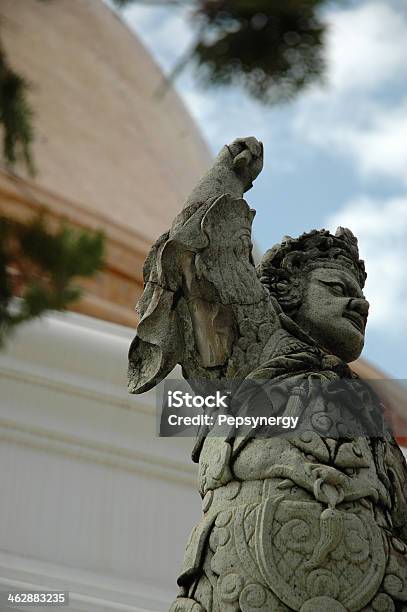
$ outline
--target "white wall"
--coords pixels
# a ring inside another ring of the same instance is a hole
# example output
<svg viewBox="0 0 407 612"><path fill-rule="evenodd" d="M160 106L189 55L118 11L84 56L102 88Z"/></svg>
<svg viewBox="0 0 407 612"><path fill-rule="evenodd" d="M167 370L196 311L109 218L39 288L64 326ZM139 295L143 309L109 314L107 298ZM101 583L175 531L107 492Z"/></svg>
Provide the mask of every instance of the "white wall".
<svg viewBox="0 0 407 612"><path fill-rule="evenodd" d="M142 396L128 396L126 388L127 349L135 331L68 312L64 315L52 314L21 329L0 355L0 588L53 588L71 591L70 610L92 611L112 611L167 610L176 593L176 579L188 533L200 514L200 499L195 489L196 469L189 457L193 441L189 439L164 439L156 437L155 400L153 392Z"/></svg>

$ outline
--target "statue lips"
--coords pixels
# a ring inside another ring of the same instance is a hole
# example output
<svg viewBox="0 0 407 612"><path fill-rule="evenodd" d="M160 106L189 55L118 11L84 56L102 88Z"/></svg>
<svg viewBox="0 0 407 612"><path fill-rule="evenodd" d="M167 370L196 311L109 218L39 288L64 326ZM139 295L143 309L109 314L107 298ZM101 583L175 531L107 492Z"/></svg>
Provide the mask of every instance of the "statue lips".
<svg viewBox="0 0 407 612"><path fill-rule="evenodd" d="M343 317L349 319L353 326L363 335L365 331L367 316L364 316L353 310L345 310L343 313Z"/></svg>

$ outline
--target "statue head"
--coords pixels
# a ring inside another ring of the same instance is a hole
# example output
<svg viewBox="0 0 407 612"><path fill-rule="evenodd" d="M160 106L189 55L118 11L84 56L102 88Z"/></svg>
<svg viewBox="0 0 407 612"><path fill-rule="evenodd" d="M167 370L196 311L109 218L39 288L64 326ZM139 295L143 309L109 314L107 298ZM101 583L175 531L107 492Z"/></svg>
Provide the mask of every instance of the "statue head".
<svg viewBox="0 0 407 612"><path fill-rule="evenodd" d="M366 277L364 263L359 257L357 240L350 230L339 227L334 236L326 230L316 230L306 233L295 239L288 237L265 253L259 266L258 271L261 280L280 305L284 313L293 319L318 345L347 362L358 358L363 348L369 304L362 293Z"/></svg>

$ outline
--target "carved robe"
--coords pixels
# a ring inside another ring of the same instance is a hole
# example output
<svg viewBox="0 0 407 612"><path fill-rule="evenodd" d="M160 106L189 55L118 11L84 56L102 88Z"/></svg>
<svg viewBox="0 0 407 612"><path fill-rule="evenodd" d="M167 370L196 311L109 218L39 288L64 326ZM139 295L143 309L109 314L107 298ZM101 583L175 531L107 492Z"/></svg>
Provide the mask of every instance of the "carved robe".
<svg viewBox="0 0 407 612"><path fill-rule="evenodd" d="M293 437L254 437L249 432L230 440L208 436L203 444L199 460L199 487L203 502L203 517L191 534L179 580L180 598L174 602L172 610L251 612L256 610L273 612L296 610L303 612L396 610L407 609L407 492L403 486L407 478L406 464L396 443L391 439L358 437L353 439L327 438L314 429ZM297 367L314 365L308 373L288 375L293 386L285 411L301 410L302 395L296 392L307 379L319 376L332 380L344 377L343 366L335 357L309 352L297 339L286 337L287 344L295 350L273 358L268 365L269 373L281 376L282 362L295 362Z"/></svg>

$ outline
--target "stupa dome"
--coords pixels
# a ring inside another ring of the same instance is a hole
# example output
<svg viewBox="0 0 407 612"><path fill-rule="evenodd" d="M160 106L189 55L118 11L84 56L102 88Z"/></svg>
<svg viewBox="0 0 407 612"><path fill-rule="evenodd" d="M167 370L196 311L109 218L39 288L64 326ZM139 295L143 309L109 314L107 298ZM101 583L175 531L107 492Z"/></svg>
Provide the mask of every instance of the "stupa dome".
<svg viewBox="0 0 407 612"><path fill-rule="evenodd" d="M23 217L42 207L47 208L52 218L64 218L81 227L102 228L106 234L108 249L106 269L86 284L87 293L75 309L100 318L133 325L137 320L132 308L140 293L142 264L150 245L168 226L196 181L209 165L210 155L191 117L173 88L169 87L164 97L156 94L165 77L136 36L102 0L59 0L51 3L34 0L1 0L0 11L3 43L12 67L26 77L31 84L30 101L35 112L34 124L36 136L33 151L37 174L32 180L22 166L17 168L17 177L2 171L0 178L0 207L10 215Z"/></svg>

